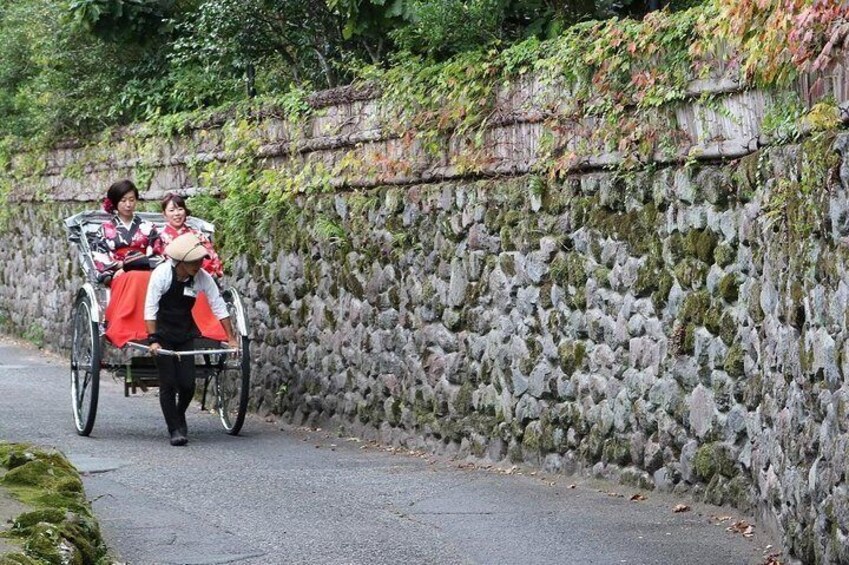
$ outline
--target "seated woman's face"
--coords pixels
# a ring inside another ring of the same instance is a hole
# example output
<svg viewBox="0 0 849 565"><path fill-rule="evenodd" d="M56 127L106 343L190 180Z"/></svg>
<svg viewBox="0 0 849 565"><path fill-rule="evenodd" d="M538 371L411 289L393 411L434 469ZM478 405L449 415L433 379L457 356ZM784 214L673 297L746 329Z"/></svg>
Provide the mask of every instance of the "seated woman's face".
<svg viewBox="0 0 849 565"><path fill-rule="evenodd" d="M175 228L180 228L185 223L186 217L186 213L185 208L179 207L172 201L167 204L167 205L164 211L164 215L169 225Z"/></svg>
<svg viewBox="0 0 849 565"><path fill-rule="evenodd" d="M136 208L137 200L135 194L131 191L122 197L118 204L117 209L120 216L128 218L133 216Z"/></svg>

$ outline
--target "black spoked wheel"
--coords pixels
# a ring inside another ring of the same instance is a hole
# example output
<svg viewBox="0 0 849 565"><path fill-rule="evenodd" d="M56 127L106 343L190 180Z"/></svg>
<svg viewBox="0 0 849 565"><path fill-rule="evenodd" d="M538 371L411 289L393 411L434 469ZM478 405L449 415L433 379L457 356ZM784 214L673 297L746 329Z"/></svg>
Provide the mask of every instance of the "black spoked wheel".
<svg viewBox="0 0 849 565"><path fill-rule="evenodd" d="M101 361L101 343L97 324L92 317L92 306L88 296L81 296L75 303L72 325L71 369L70 373L72 401L76 429L80 435L89 436L95 421L99 390L99 377Z"/></svg>
<svg viewBox="0 0 849 565"><path fill-rule="evenodd" d="M237 435L241 430L244 420L249 398L250 370L250 341L246 334L247 324L244 307L238 294L234 289L228 289L221 294L227 305L234 331L240 340L241 348L241 356L228 356L220 370L216 372L214 379L214 387L217 408L222 424L227 432L232 435Z"/></svg>

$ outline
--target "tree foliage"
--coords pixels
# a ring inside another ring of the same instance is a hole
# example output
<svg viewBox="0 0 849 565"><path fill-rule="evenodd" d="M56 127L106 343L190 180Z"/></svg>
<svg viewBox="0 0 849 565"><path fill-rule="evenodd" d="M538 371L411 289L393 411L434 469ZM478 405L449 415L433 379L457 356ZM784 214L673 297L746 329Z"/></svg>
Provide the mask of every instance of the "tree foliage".
<svg viewBox="0 0 849 565"><path fill-rule="evenodd" d="M559 38L575 23L612 18L641 18L658 7L673 12L706 3L703 37L716 38L711 45L695 42L692 52L707 51L721 44L745 54L739 60L746 75L767 81L782 78L794 67L822 68L849 32L841 2L835 0L107 0L0 0L0 137L15 136L25 138L76 135L107 126L238 102L251 95L278 97L290 91L314 90L345 84L369 68L403 67L408 61L451 65L452 58L467 52L505 51L525 41Z"/></svg>

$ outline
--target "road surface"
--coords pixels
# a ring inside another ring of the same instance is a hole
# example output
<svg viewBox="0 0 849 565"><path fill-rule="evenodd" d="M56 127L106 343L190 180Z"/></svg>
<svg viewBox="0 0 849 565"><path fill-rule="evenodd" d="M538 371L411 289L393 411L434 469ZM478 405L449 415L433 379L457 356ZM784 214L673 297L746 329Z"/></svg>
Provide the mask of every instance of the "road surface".
<svg viewBox="0 0 849 565"><path fill-rule="evenodd" d="M422 454L399 452L321 431L296 429L249 416L239 438L226 435L215 416L191 407L188 417L190 444L185 447L170 447L154 390L125 399L122 386L104 374L96 423L91 437L79 437L73 427L66 359L0 338L0 440L32 442L61 449L84 474L84 485L116 562L135 564L409 564L762 564L769 542L756 526L752 539L726 530L735 521L744 518L738 511L695 504L686 499L645 491L646 500L630 501L634 488L562 476L544 476L528 470L482 469ZM683 502L693 510L674 514L673 508Z"/></svg>

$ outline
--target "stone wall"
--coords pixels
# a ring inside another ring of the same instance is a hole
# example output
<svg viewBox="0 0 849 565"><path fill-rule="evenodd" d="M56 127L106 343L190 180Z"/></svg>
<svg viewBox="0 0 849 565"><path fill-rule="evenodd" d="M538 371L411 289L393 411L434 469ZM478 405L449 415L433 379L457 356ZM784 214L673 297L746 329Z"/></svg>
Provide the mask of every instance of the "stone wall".
<svg viewBox="0 0 849 565"><path fill-rule="evenodd" d="M594 161L556 181L529 174L533 151L507 152L478 175L465 175L440 159L403 172L386 169L358 182L340 181L339 192L299 197L296 222L273 225L257 256L229 257L229 279L248 299L253 342L252 408L412 447L499 461L525 462L555 472L590 472L650 488L685 491L715 503L731 503L761 515L762 524L782 532L788 549L807 562L849 561L849 497L843 472L849 462L849 351L847 253L838 241L849 232L847 136L819 133L800 145L767 146L750 115L705 138L736 159L720 160L702 144L702 160L659 159L651 171L625 174L600 171ZM65 349L73 296L82 281L62 229L61 218L96 204L109 181L139 172L132 148L118 138L111 156L79 146L59 148L45 157L46 166L14 187L11 217L0 234L0 324L8 331L58 349ZM269 167L292 157L340 162L348 151L372 152L362 140L385 148L397 143L364 127L373 101L361 100L330 109L312 124L312 135L296 149L283 149L286 127L273 120L262 127ZM226 159L219 126L151 143L149 199L169 189L202 191L188 161ZM517 146L538 139L538 133L512 136ZM757 99L763 94L728 92L728 105L741 96ZM527 130L537 127L530 118L508 126ZM692 103L676 110L683 116L695 114Z"/></svg>

